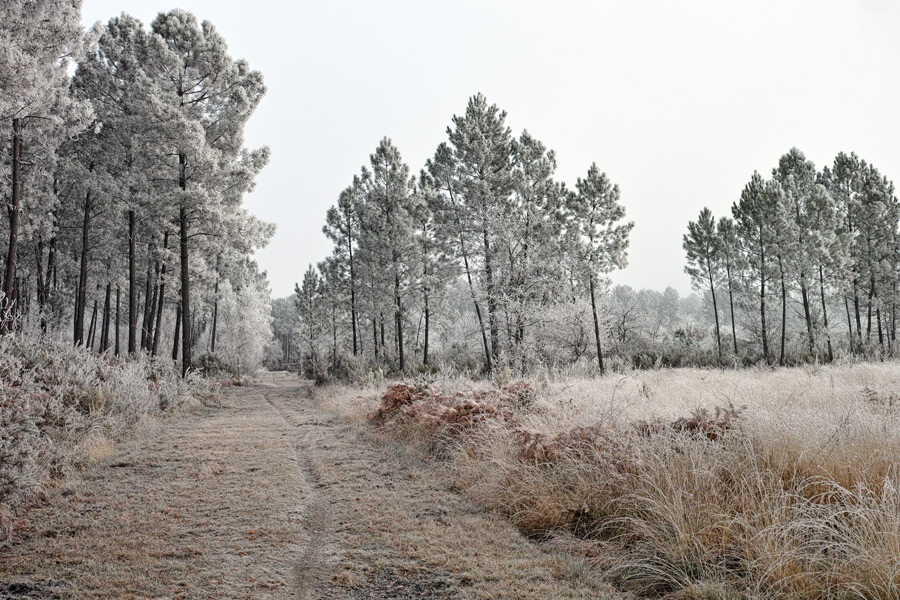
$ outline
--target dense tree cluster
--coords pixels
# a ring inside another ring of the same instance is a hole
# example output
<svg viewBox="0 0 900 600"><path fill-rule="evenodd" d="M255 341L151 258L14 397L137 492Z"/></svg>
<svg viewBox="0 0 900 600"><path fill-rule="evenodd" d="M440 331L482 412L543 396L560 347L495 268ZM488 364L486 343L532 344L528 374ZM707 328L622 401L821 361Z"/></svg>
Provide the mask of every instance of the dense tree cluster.
<svg viewBox="0 0 900 600"><path fill-rule="evenodd" d="M780 159L769 180L755 172L732 208L732 215L715 220L710 210L704 207L697 220L690 223L683 244L687 257L686 270L698 290L702 290L710 301L717 353L760 358L769 363L785 364L786 358L833 360L838 348L854 353L891 351L897 339L897 305L900 300L900 206L892 183L870 164L853 154L838 154L832 166L820 170L797 149L792 149Z"/></svg>
<svg viewBox="0 0 900 600"><path fill-rule="evenodd" d="M0 193L8 202L0 317L0 331L7 333L33 328L46 332L70 331L73 342L103 352L181 355L183 372L191 368L193 348L229 350L235 359L258 360L259 349L238 357L248 338L260 349L259 331L268 332L268 287L249 255L268 241L274 230L242 209L242 196L253 188L254 178L268 160L268 149L243 149L243 127L265 92L261 74L229 56L225 42L212 25L178 9L158 15L148 28L125 13L85 34L80 25L80 0L9 0L0 11L0 123L5 177L0 178Z"/></svg>
<svg viewBox="0 0 900 600"><path fill-rule="evenodd" d="M523 370L538 361L544 364L592 356L602 372L605 339L600 294L606 287L605 275L627 264L628 235L634 224L625 221L618 188L593 164L572 190L555 179L556 154L526 131L516 138L506 123L506 114L479 94L470 99L463 115L453 117L444 141L416 176L412 174L391 140L385 137L327 214L324 232L334 244L333 254L316 267L311 266L296 289L298 348L309 371L319 375L338 368L347 357L401 371L447 359L457 363L478 362L485 372L501 366Z"/></svg>

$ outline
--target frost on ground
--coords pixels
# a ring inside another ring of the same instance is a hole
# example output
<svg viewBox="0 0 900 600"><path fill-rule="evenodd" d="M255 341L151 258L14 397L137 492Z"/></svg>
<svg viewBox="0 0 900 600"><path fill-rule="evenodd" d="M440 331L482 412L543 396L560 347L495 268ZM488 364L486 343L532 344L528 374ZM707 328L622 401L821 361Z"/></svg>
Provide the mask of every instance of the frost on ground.
<svg viewBox="0 0 900 600"><path fill-rule="evenodd" d="M522 530L584 557L595 571L622 591L649 597L684 598L758 598L809 599L853 597L896 599L900 583L896 549L900 548L900 411L900 379L896 362L788 369L647 371L595 379L538 379L524 401L508 396L496 383L448 379L415 384L336 390L320 394L323 403L359 422L368 420L382 438L412 447L470 501L504 515ZM489 399L471 420L455 422L453 406L478 405L479 399Z"/></svg>
<svg viewBox="0 0 900 600"><path fill-rule="evenodd" d="M372 445L368 429L319 408L308 398L306 384L288 376L267 373L257 385L226 390L221 408L199 408L164 426L151 425L75 479L48 495L46 502L29 513L10 544L0 550L0 597L31 598L39 590L47 597L119 598L611 598L609 586L599 581L580 559L544 552L517 532L513 526L447 490L430 465L388 447Z"/></svg>

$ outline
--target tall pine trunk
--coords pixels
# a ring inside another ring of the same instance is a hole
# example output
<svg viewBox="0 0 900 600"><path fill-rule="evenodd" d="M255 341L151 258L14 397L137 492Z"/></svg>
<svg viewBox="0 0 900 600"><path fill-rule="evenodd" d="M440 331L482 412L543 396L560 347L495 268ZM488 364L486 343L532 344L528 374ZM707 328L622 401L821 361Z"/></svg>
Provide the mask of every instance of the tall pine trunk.
<svg viewBox="0 0 900 600"><path fill-rule="evenodd" d="M161 269L161 275L159 285L159 294L157 311L156 316L156 320L151 351L151 355L156 356L158 352L159 343L161 336L162 315L164 306L166 277L167 271L167 264L164 259ZM165 230L164 237L163 249L167 251L168 245L169 231Z"/></svg>
<svg viewBox="0 0 900 600"><path fill-rule="evenodd" d="M332 328L333 338L332 361L332 365L336 367L337 361L337 346L338 330L336 314L336 303L332 301L331 305L332 311Z"/></svg>
<svg viewBox="0 0 900 600"><path fill-rule="evenodd" d="M358 355L358 344L356 294L356 287L354 262L352 240L349 233L349 224L348 226L348 241L349 263L350 287L351 309L352 334L353 352L354 357ZM361 339L358 341L361 343Z"/></svg>
<svg viewBox="0 0 900 600"><path fill-rule="evenodd" d="M53 276L55 272L56 242L56 238L51 238L47 254L47 260L46 271L43 271L42 261L44 244L41 236L39 234L37 270L38 286L38 297L39 309L41 313L40 320L40 324L42 333L46 333L48 328L47 313L49 306L51 285Z"/></svg>
<svg viewBox="0 0 900 600"><path fill-rule="evenodd" d="M849 300L845 294L844 298L846 314L848 327L849 339L849 347L852 352L854 339L852 322L850 309L849 306Z"/></svg>
<svg viewBox="0 0 900 600"><path fill-rule="evenodd" d="M191 345L192 340L190 294L188 238L188 220L186 207L181 206L179 214L180 251L181 269L181 301L182 335L182 376L185 376L192 366ZM181 155L182 169L181 184L183 190L186 186L184 167L184 155Z"/></svg>
<svg viewBox="0 0 900 600"><path fill-rule="evenodd" d="M760 301L761 331L764 357L767 364L770 364L770 353L768 343L768 336L766 320L766 308L765 304L766 292L765 288L766 272L766 257L763 242L764 244L762 231L760 231L760 236L759 240L760 244Z"/></svg>
<svg viewBox="0 0 900 600"><path fill-rule="evenodd" d="M82 345L84 341L84 322L86 306L86 294L88 271L89 242L92 206L92 198L91 191L89 188L85 195L80 260L79 281L76 296L73 339L76 346ZM93 165L89 165L89 172L93 172Z"/></svg>
<svg viewBox="0 0 900 600"><path fill-rule="evenodd" d="M396 309L395 314L399 363L399 368L402 373L405 369L404 349L403 328L403 316L400 291L399 258L396 248L394 248L392 253L394 272L394 292Z"/></svg>
<svg viewBox="0 0 900 600"><path fill-rule="evenodd" d="M85 346L93 352L94 341L96 330L98 311L98 304L96 298L93 303L93 307Z"/></svg>
<svg viewBox="0 0 900 600"><path fill-rule="evenodd" d="M378 361L379 356L378 332L376 319L373 315L372 320L373 342L375 360Z"/></svg>
<svg viewBox="0 0 900 600"><path fill-rule="evenodd" d="M111 317L111 283L108 278L105 289L104 306L103 311L102 328L99 351L103 353L109 348L109 333Z"/></svg>
<svg viewBox="0 0 900 600"><path fill-rule="evenodd" d="M429 364L429 338L430 318L429 295L427 285L424 288L424 339L423 362L424 366Z"/></svg>
<svg viewBox="0 0 900 600"><path fill-rule="evenodd" d="M47 326L45 313L46 301L46 295L44 284L45 279L43 264L43 255L44 245L42 236L39 232L36 247L36 259L37 299L39 310L41 313L41 329L42 333L46 333Z"/></svg>
<svg viewBox="0 0 900 600"><path fill-rule="evenodd" d="M592 273L589 280L590 293L595 337L596 347L599 369L601 374L605 374L605 369L601 345L599 321L596 304L595 279Z"/></svg>
<svg viewBox="0 0 900 600"><path fill-rule="evenodd" d="M861 316L859 294L859 286L858 279L854 279L853 283L854 299L854 306L856 326L857 350L861 350L862 346L862 333Z"/></svg>
<svg viewBox="0 0 900 600"><path fill-rule="evenodd" d="M212 328L210 346L210 352L215 354L217 331L218 312L219 292L219 281L220 277L219 272L219 258L217 255L216 268L216 279L214 287L214 304Z"/></svg>
<svg viewBox="0 0 900 600"><path fill-rule="evenodd" d="M806 324L808 337L808 348L811 355L815 352L815 340L812 321L809 290L806 284L805 275L801 273L801 296Z"/></svg>
<svg viewBox="0 0 900 600"><path fill-rule="evenodd" d="M713 305L716 333L716 337L718 357L721 359L722 355L720 325L714 279L710 262L707 259L707 271Z"/></svg>
<svg viewBox="0 0 900 600"><path fill-rule="evenodd" d="M178 303L176 309L176 313L174 335L174 340L172 352L172 360L177 362L179 354L179 347L181 327L182 321L181 317L182 313L182 307L181 303Z"/></svg>
<svg viewBox="0 0 900 600"><path fill-rule="evenodd" d="M136 216L134 210L128 210L129 244L129 312L128 353L133 356L137 351L137 306L138 302L137 295L136 268Z"/></svg>
<svg viewBox="0 0 900 600"><path fill-rule="evenodd" d="M152 244L148 244L147 265L147 269L145 283L144 304L140 345L142 350L149 350L149 340L148 342L153 297L155 297L155 289L152 288Z"/></svg>
<svg viewBox="0 0 900 600"><path fill-rule="evenodd" d="M871 338L871 334L873 311L873 300L876 293L874 275L871 277L870 288L867 301L867 317L866 340L867 344Z"/></svg>
<svg viewBox="0 0 900 600"><path fill-rule="evenodd" d="M179 215L179 220L181 275L182 360L182 376L185 376L192 366L191 344L192 340L190 294L190 287L188 221L187 209L182 200ZM179 156L180 171L179 176L179 185L182 191L186 190L187 183L186 176L187 157L182 152Z"/></svg>
<svg viewBox="0 0 900 600"><path fill-rule="evenodd" d="M499 328L497 320L497 312L498 308L496 294L492 261L493 257L489 236L487 229L483 228L484 255L485 257L485 274L487 294L488 321L490 333L491 351L491 356L494 363L498 362L499 356L500 345L499 338Z"/></svg>
<svg viewBox="0 0 900 600"><path fill-rule="evenodd" d="M729 303L730 318L732 331L733 344L735 356L738 356L738 347L737 343L735 319L733 293L733 284L731 274L730 261L726 255L726 273L728 281Z"/></svg>
<svg viewBox="0 0 900 600"><path fill-rule="evenodd" d="M823 318L829 362L833 362L833 350L829 326L824 281L824 269L820 264L819 269L819 276L821 300L823 313Z"/></svg>
<svg viewBox="0 0 900 600"><path fill-rule="evenodd" d="M13 135L11 157L12 169L10 201L7 206L9 221L9 240L5 268L5 275L3 283L3 297L0 301L0 335L5 335L11 332L14 318L14 287L16 276L16 264L20 214L21 208L21 180L22 140L21 120L15 117L12 121Z"/></svg>
<svg viewBox="0 0 900 600"><path fill-rule="evenodd" d="M475 291L463 235L460 228L460 246L469 289L474 305L484 348L486 365L486 371L489 373L493 371L493 363L492 356L484 324L481 308Z"/></svg>
<svg viewBox="0 0 900 600"><path fill-rule="evenodd" d="M781 289L781 302L782 306L781 329L781 338L779 358L779 365L783 367L784 363L786 338L786 307L787 297L785 273L782 257L779 254L778 261L780 273Z"/></svg>
<svg viewBox="0 0 900 600"><path fill-rule="evenodd" d="M117 358L120 354L120 299L121 291L119 285L116 286L116 305L115 328L115 344L114 353Z"/></svg>

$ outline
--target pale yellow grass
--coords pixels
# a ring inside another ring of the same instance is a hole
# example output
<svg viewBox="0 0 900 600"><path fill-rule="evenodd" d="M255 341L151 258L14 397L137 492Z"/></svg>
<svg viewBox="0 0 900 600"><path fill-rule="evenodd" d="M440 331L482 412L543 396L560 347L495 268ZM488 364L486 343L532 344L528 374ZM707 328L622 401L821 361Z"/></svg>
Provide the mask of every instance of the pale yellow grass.
<svg viewBox="0 0 900 600"><path fill-rule="evenodd" d="M595 379L533 379L538 399L511 422L493 421L460 436L439 435L424 440L426 429L384 432L424 448L439 448L445 472L468 497L507 516L522 529L552 536L574 533L580 547L619 587L641 594L679 598L900 598L900 364L890 363L737 371L693 370L646 371ZM517 430L540 431L550 439L575 427L602 423L616 433L607 444L564 451L556 461L544 462L524 458ZM737 428L718 441L659 428L648 434L639 434L634 424L643 421L668 423L697 411L731 405L743 409ZM333 408L357 419L375 408L382 385L328 393ZM446 393L488 384L445 379L434 384Z"/></svg>

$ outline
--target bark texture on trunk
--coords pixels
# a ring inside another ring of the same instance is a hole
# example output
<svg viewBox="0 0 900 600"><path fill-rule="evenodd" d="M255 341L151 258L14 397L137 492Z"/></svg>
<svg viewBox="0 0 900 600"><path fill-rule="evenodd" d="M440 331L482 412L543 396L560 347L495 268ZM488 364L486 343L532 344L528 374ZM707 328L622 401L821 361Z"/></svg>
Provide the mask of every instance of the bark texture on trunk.
<svg viewBox="0 0 900 600"><path fill-rule="evenodd" d="M136 215L134 210L128 210L129 244L129 318L128 325L129 329L128 336L128 353L132 355L136 354L137 350L137 306L138 302L137 297L136 270Z"/></svg>
<svg viewBox="0 0 900 600"><path fill-rule="evenodd" d="M10 202L7 207L9 222L9 240L5 268L5 276L3 282L3 297L0 301L0 335L5 335L13 331L14 309L15 304L14 289L16 274L16 268L17 250L21 204L21 190L22 128L21 119L13 119L12 124L13 131L11 159L12 172L10 198Z"/></svg>
<svg viewBox="0 0 900 600"><path fill-rule="evenodd" d="M161 269L161 275L159 285L159 291L158 304L151 351L152 356L157 355L161 336L162 315L164 306L166 277L167 273L167 264L164 259ZM169 230L165 230L164 237L163 249L167 251L168 247Z"/></svg>
<svg viewBox="0 0 900 600"><path fill-rule="evenodd" d="M120 354L120 299L121 291L119 285L116 286L116 305L115 328L115 344L114 353L117 358Z"/></svg>
<svg viewBox="0 0 900 600"><path fill-rule="evenodd" d="M76 295L74 330L73 340L76 346L84 344L84 323L86 304L86 294L88 271L89 235L91 218L92 202L91 190L89 189L85 195L80 260L79 280Z"/></svg>
<svg viewBox="0 0 900 600"><path fill-rule="evenodd" d="M605 369L601 344L599 321L596 304L595 280L592 274L589 282L592 311L594 327L595 339L599 370L601 374L605 374Z"/></svg>
<svg viewBox="0 0 900 600"><path fill-rule="evenodd" d="M190 283L188 235L188 218L186 206L182 205L179 212L180 255L181 265L181 296L182 340L182 376L185 376L192 366L191 346L192 340L190 294ZM186 190L186 157L183 153L179 155L180 171L179 183L182 190Z"/></svg>

